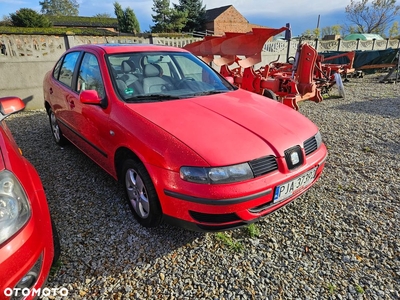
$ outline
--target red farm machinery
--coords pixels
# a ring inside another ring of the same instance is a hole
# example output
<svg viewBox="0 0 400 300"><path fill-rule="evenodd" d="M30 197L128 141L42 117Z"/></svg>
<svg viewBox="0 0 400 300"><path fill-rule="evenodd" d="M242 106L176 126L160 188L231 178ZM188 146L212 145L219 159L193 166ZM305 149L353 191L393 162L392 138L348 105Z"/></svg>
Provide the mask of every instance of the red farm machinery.
<svg viewBox="0 0 400 300"><path fill-rule="evenodd" d="M344 96L341 74L347 74L353 71L352 66L354 59L354 51L340 55L347 56L350 62L343 65L331 64L326 62L339 56L325 58L316 51L310 44L299 42L296 55L285 62L274 61L256 69L255 65L262 62L262 50L265 43L272 37L287 30L287 26L275 29L271 28L254 28L248 33L227 33L223 36L206 36L203 40L186 45L184 48L203 59L207 63L213 63L220 67L220 74L239 87L277 100L297 110L299 101L310 100L316 102L322 102L322 93L327 93L337 83L341 97Z"/></svg>

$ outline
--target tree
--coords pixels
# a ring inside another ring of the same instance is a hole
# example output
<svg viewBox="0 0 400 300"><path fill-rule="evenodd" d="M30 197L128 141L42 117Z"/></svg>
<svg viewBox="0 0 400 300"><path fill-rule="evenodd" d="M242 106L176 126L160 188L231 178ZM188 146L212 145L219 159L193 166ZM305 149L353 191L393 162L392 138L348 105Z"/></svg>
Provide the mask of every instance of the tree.
<svg viewBox="0 0 400 300"><path fill-rule="evenodd" d="M123 10L121 6L118 2L114 2L114 12L117 18L119 27L119 31L125 33L133 33L135 34L140 33L140 25L133 10L129 7L124 10L126 11Z"/></svg>
<svg viewBox="0 0 400 300"><path fill-rule="evenodd" d="M187 21L188 13L186 10L176 9L170 8L170 0L153 0L153 5L152 10L156 13L152 17L153 23L154 21L154 26L151 26L151 31L156 33L169 32L181 32L186 25Z"/></svg>
<svg viewBox="0 0 400 300"><path fill-rule="evenodd" d="M170 1L168 0L153 0L153 5L152 9L155 14L153 15L152 13L152 20L154 24L155 25L151 26L151 31L154 32L158 33L163 32L169 32L171 31L171 27L169 21L170 21L172 12L169 6L170 6Z"/></svg>
<svg viewBox="0 0 400 300"><path fill-rule="evenodd" d="M187 20L185 25L183 31L189 32L198 31L204 31L206 28L206 8L203 4L201 0L179 0L179 4L174 4L174 9L181 12L186 11L187 13Z"/></svg>
<svg viewBox="0 0 400 300"><path fill-rule="evenodd" d="M124 12L121 5L118 2L114 2L114 12L117 18L119 30L121 33L122 31L125 27L125 19Z"/></svg>
<svg viewBox="0 0 400 300"><path fill-rule="evenodd" d="M315 39L318 39L320 37L321 33L320 27L319 29L318 27L313 30L313 35Z"/></svg>
<svg viewBox="0 0 400 300"><path fill-rule="evenodd" d="M44 27L51 27L52 25L49 19L35 11L35 10L27 8L22 8L19 10L15 12L17 13L14 13L10 14L10 18L13 25L13 26L20 27L31 27L35 28L39 27L43 28Z"/></svg>
<svg viewBox="0 0 400 300"><path fill-rule="evenodd" d="M330 26L324 27L322 29L322 35L323 37L327 35L339 35L341 34L342 26L340 25L332 25L334 26Z"/></svg>
<svg viewBox="0 0 400 300"><path fill-rule="evenodd" d="M312 40L310 39L315 39L316 37L314 33L315 32L309 29L307 29L307 30L303 32L300 36L301 39Z"/></svg>
<svg viewBox="0 0 400 300"><path fill-rule="evenodd" d="M136 34L140 32L140 26L135 14L133 10L129 7L127 9L126 7L125 14L126 32L132 33Z"/></svg>
<svg viewBox="0 0 400 300"><path fill-rule="evenodd" d="M172 11L171 9L170 22L170 30L174 32L181 32L184 27L185 27L187 23L187 19L188 15L187 11L182 11L174 9Z"/></svg>
<svg viewBox="0 0 400 300"><path fill-rule="evenodd" d="M394 22L393 22L392 26L389 30L389 38L393 38L399 36L399 26L397 21L396 21Z"/></svg>
<svg viewBox="0 0 400 300"><path fill-rule="evenodd" d="M77 1L75 0L42 0L44 1L39 1L39 3L42 7L41 12L46 15L57 16L78 16L79 14L79 5Z"/></svg>
<svg viewBox="0 0 400 300"><path fill-rule="evenodd" d="M0 22L0 26L13 26L10 16L3 16L1 21Z"/></svg>
<svg viewBox="0 0 400 300"><path fill-rule="evenodd" d="M374 33L383 35L387 28L389 23L393 21L400 11L400 6L396 4L396 0L372 0L370 5L369 0L362 0L358 1L354 0L350 0L350 4L346 6L345 11L347 15L348 20L355 25L358 33Z"/></svg>

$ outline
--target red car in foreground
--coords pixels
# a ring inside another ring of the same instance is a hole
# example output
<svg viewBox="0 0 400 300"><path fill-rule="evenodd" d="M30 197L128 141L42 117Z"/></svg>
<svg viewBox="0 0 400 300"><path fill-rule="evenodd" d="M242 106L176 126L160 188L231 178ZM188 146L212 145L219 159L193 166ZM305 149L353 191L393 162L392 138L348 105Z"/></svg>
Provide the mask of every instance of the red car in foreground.
<svg viewBox="0 0 400 300"><path fill-rule="evenodd" d="M234 87L205 63L187 51L179 48L155 45L133 44L129 45L105 44L77 46L64 53L55 66L44 78L44 104L48 113L54 140L61 145L69 140L112 176L124 184L130 206L139 223L147 227L157 226L163 220L195 230L222 230L238 227L253 222L290 202L310 188L320 176L324 167L327 151L317 127L303 115L276 101Z"/></svg>
<svg viewBox="0 0 400 300"><path fill-rule="evenodd" d="M32 290L39 291L44 285L49 274L52 263L58 259L60 249L56 230L52 223L44 190L38 174L32 165L21 155L21 151L16 144L9 129L4 120L7 116L24 108L24 104L21 99L14 97L0 98L0 221L0 299L10 299L10 296L14 295L13 299L35 299L40 292L32 292Z"/></svg>

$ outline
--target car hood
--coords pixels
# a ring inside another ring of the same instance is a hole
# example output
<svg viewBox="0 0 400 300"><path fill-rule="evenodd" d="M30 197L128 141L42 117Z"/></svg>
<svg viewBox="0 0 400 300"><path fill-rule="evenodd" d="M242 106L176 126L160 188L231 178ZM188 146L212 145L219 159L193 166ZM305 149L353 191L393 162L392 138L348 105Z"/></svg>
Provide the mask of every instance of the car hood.
<svg viewBox="0 0 400 300"><path fill-rule="evenodd" d="M285 150L296 145L303 146L304 141L316 134L318 129L311 121L296 111L276 101L240 89L235 91L214 95L162 102L141 104L129 104L128 106L133 110L171 134L193 150L211 165L229 165L247 161L269 155L282 156Z"/></svg>

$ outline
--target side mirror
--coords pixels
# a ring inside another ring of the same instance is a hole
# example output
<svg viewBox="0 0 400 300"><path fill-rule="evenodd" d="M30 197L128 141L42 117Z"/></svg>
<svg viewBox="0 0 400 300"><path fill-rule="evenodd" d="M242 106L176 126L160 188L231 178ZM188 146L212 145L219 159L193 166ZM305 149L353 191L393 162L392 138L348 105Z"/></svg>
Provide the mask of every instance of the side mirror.
<svg viewBox="0 0 400 300"><path fill-rule="evenodd" d="M9 97L4 97L0 98L0 111L2 115L1 117L0 115L0 120L4 119L6 117L11 114L15 113L24 109L25 105L23 101L18 97L11 96Z"/></svg>
<svg viewBox="0 0 400 300"><path fill-rule="evenodd" d="M100 99L98 94L96 90L85 90L81 92L79 98L81 103L88 104L97 105L101 105L102 103L102 99Z"/></svg>

